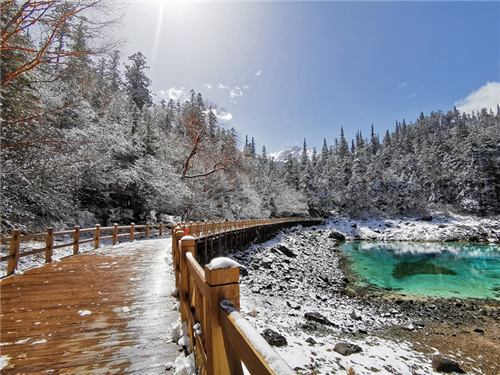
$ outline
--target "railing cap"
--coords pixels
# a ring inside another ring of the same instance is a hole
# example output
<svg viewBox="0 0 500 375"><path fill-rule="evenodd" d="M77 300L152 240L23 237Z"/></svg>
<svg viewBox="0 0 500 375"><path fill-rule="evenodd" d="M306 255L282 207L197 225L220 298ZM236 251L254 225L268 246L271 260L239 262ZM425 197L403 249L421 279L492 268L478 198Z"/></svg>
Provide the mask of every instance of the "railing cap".
<svg viewBox="0 0 500 375"><path fill-rule="evenodd" d="M240 266L240 264L239 263L230 258L224 257L217 257L219 258L215 258L208 264L205 266L210 270L222 269L235 268Z"/></svg>

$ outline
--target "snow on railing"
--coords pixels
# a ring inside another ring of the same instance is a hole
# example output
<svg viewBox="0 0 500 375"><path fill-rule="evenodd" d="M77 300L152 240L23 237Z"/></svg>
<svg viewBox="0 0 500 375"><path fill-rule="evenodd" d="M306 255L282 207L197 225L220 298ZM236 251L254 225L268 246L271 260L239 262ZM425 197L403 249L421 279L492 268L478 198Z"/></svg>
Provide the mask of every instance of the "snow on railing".
<svg viewBox="0 0 500 375"><path fill-rule="evenodd" d="M78 253L80 244L94 242L94 249L98 248L101 240L112 240L113 245L117 243L119 238L128 237L131 242L135 237L143 235L147 237L154 234L163 235L167 229L171 229L173 225L167 224L155 224L136 225L133 223L129 226L119 226L117 223L110 227L102 227L98 224L93 228L80 229L80 226L75 226L73 230L55 232L53 228L47 228L47 233L22 235L21 230L13 230L10 237L0 238L1 243L9 243L9 255L0 257L0 262L7 261L7 276L13 274L18 268L19 258L41 253L45 253L45 263L52 261L53 250L66 247L73 247L73 255ZM34 239L45 239L45 247L21 252L21 242ZM55 245L54 239L61 236L73 236L73 241ZM81 234L92 233L91 237L82 239ZM106 232L107 236L102 236L102 232ZM139 229L144 229L144 231L136 231ZM151 230L157 228L159 230Z"/></svg>

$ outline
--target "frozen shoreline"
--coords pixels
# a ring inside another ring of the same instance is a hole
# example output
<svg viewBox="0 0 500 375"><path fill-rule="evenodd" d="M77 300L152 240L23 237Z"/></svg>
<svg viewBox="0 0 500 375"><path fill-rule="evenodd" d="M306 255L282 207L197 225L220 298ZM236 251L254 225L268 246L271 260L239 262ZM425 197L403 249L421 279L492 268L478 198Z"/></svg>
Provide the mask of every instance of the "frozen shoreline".
<svg viewBox="0 0 500 375"><path fill-rule="evenodd" d="M500 240L500 217L483 218L471 216L461 216L457 215L447 216L438 213L433 215L410 218L406 217L386 219L367 218L363 219L351 219L347 217L332 217L326 220L326 226L337 230L345 235L347 240L406 241L465 242L491 244L498 244Z"/></svg>

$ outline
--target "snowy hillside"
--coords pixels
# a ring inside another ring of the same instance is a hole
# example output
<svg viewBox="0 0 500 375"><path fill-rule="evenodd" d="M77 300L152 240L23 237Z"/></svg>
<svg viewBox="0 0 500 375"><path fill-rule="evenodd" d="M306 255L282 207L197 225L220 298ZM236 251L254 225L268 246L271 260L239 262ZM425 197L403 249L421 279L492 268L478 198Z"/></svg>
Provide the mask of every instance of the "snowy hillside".
<svg viewBox="0 0 500 375"><path fill-rule="evenodd" d="M275 162L285 162L287 158L290 154L295 157L299 160L301 159L302 148L296 145L293 145L281 151L274 153L270 153L268 157L273 158ZM307 152L308 157L310 160L313 154L313 150L309 149L308 148Z"/></svg>

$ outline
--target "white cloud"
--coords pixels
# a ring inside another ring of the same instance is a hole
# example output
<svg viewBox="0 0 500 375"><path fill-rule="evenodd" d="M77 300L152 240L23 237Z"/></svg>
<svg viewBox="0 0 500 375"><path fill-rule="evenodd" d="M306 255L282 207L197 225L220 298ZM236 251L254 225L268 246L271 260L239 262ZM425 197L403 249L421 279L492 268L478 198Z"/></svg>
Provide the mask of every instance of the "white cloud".
<svg viewBox="0 0 500 375"><path fill-rule="evenodd" d="M262 74L260 70L254 75L258 76Z"/></svg>
<svg viewBox="0 0 500 375"><path fill-rule="evenodd" d="M230 96L231 98L238 97L243 95L243 93L239 87L237 85L232 91L231 89Z"/></svg>
<svg viewBox="0 0 500 375"><path fill-rule="evenodd" d="M231 113L227 112L225 112L221 111L218 115L217 113L217 119L222 122L226 123L230 121L233 117Z"/></svg>
<svg viewBox="0 0 500 375"><path fill-rule="evenodd" d="M410 100L411 99L417 95L416 93L411 93L409 96Z"/></svg>
<svg viewBox="0 0 500 375"><path fill-rule="evenodd" d="M231 103L236 104L237 102L235 100L231 99L230 102Z"/></svg>
<svg viewBox="0 0 500 375"><path fill-rule="evenodd" d="M216 88L221 89L229 89L229 86L226 86L221 83L220 83L218 87Z"/></svg>
<svg viewBox="0 0 500 375"><path fill-rule="evenodd" d="M186 94L184 91L184 87L177 89L173 87L166 90L161 90L158 92L158 96L167 100L173 99L175 101L180 100L184 98L186 98Z"/></svg>
<svg viewBox="0 0 500 375"><path fill-rule="evenodd" d="M208 89L206 90L211 90L209 89L213 86L210 84L205 84L204 87Z"/></svg>
<svg viewBox="0 0 500 375"><path fill-rule="evenodd" d="M210 109L220 122L228 123L233 117L231 113L223 111L221 111L217 113L217 110L213 108L211 109ZM209 110L208 110L204 113L208 114Z"/></svg>
<svg viewBox="0 0 500 375"><path fill-rule="evenodd" d="M398 87L401 89L407 86L407 84L405 81L404 83L398 84Z"/></svg>
<svg viewBox="0 0 500 375"><path fill-rule="evenodd" d="M249 85L244 85L243 88L244 89L248 90L249 89L252 87Z"/></svg>
<svg viewBox="0 0 500 375"><path fill-rule="evenodd" d="M460 112L470 113L473 111L479 111L484 108L489 109L495 110L500 103L500 82L488 82L487 84L481 87L477 90L469 94L465 99L461 99L456 102L455 101L455 105Z"/></svg>

